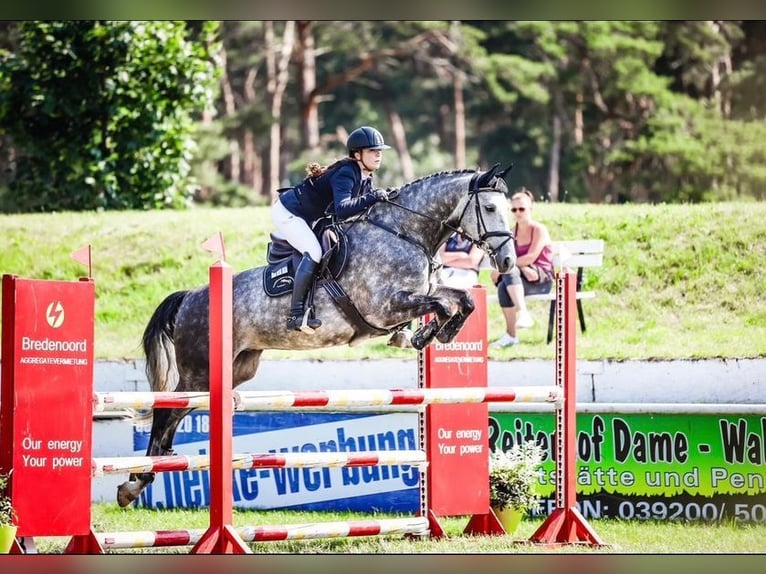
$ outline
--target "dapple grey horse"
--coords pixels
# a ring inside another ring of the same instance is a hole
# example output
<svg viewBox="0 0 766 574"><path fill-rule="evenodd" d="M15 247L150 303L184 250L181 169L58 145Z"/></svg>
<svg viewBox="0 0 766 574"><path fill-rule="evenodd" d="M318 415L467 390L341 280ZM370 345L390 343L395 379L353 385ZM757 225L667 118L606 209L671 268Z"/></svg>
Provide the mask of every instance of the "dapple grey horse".
<svg viewBox="0 0 766 574"><path fill-rule="evenodd" d="M269 297L264 290L265 266L246 270L233 275L233 387L254 377L264 349L303 350L358 343L373 337L399 334L411 321L430 314L431 320L417 329L411 338L411 346L420 350L435 339L444 343L451 341L475 307L470 292L437 284L440 266L435 254L453 231L460 232L484 250L496 271L506 274L515 264L515 252L509 225L508 190L503 177L510 168L500 171L497 165L489 170L459 170L434 173L389 191L389 200L372 205L365 213L338 224L345 240L345 267L336 279L319 280L325 287L316 286L312 303L323 324L312 334L286 330L285 321L289 311L290 297ZM208 391L208 331L209 285L194 289L172 293L156 309L143 334L147 378L153 391ZM177 424L192 409L154 409L147 456L171 454ZM154 478L154 472L134 473L118 488L117 499L120 506L127 506ZM345 306L337 303L337 292L344 294Z"/></svg>

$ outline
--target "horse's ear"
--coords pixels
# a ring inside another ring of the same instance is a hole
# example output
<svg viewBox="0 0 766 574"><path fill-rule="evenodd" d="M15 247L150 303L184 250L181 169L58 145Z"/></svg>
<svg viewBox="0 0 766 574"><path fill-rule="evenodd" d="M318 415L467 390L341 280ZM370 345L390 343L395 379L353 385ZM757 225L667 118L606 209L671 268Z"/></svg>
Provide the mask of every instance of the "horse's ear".
<svg viewBox="0 0 766 574"><path fill-rule="evenodd" d="M497 177L504 179L507 174L511 171L514 165L513 163L512 163L498 174L497 173Z"/></svg>
<svg viewBox="0 0 766 574"><path fill-rule="evenodd" d="M488 170L480 175L477 182L479 187L482 188L489 187L489 184L495 176L495 173L501 164L498 163Z"/></svg>

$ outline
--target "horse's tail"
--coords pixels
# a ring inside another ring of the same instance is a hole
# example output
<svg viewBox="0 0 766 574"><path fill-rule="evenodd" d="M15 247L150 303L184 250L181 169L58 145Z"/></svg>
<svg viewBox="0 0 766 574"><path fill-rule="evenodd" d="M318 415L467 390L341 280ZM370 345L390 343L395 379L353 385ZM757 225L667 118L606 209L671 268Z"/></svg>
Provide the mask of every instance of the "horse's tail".
<svg viewBox="0 0 766 574"><path fill-rule="evenodd" d="M156 309L145 329L142 339L143 348L146 359L146 375L152 392L163 392L172 391L178 383L179 376L176 364L176 356L173 335L176 316L182 302L188 291L177 291L167 296Z"/></svg>

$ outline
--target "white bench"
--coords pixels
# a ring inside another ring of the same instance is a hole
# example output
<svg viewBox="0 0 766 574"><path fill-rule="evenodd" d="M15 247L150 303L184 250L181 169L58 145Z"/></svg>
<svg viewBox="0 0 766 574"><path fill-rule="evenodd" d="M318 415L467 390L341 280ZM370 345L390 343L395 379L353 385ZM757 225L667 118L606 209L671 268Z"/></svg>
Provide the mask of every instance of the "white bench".
<svg viewBox="0 0 766 574"><path fill-rule="evenodd" d="M584 269L588 267L599 267L603 265L604 241L600 240L584 239L585 240L562 241L553 242L554 262L554 268L558 269L562 267L576 271L576 303L581 332L585 332L586 326L581 300L596 297L596 291L583 291L582 287L584 275ZM553 338L553 334L555 318L555 286L550 293L525 296L526 301L541 300L550 301L548 328L546 342L550 343ZM482 263L482 268L490 267L486 259ZM497 295L492 295L489 299L497 302Z"/></svg>

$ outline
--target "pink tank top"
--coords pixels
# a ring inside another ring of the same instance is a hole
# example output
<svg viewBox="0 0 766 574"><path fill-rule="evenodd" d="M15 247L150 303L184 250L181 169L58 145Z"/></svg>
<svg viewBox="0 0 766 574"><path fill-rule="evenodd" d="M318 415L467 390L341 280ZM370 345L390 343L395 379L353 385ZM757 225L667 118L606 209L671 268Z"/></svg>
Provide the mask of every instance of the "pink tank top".
<svg viewBox="0 0 766 574"><path fill-rule="evenodd" d="M553 257L551 245L549 244L544 246L534 263L534 265L553 273ZM527 254L531 245L534 241L534 236L535 228L533 227L531 231L530 243L522 245L515 243L515 250L517 258ZM518 225L514 229L514 234L518 235Z"/></svg>

